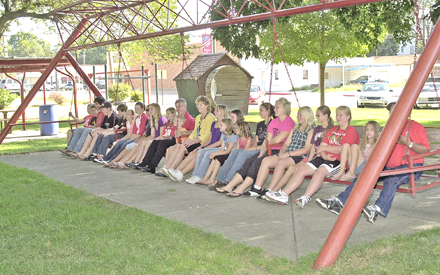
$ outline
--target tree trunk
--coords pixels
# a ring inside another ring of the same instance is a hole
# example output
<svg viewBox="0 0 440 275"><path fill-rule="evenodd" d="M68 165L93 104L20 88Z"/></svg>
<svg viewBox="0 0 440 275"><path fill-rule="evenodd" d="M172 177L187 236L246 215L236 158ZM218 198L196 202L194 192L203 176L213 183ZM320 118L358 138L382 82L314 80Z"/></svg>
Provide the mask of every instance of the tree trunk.
<svg viewBox="0 0 440 275"><path fill-rule="evenodd" d="M319 78L320 96L320 105L324 105L325 103L325 83L324 85L325 79L325 68L326 64L319 63L319 67L320 71Z"/></svg>

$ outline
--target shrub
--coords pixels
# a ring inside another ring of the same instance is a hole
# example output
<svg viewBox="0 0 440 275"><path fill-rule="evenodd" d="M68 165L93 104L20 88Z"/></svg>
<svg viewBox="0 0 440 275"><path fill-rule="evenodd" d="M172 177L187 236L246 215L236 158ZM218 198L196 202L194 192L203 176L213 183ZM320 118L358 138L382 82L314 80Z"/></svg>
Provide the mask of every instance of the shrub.
<svg viewBox="0 0 440 275"><path fill-rule="evenodd" d="M110 99L114 102L122 101L129 97L131 93L131 87L129 84L125 83L120 83L118 84L111 84L113 85L109 86L108 93Z"/></svg>
<svg viewBox="0 0 440 275"><path fill-rule="evenodd" d="M143 99L143 95L141 91L137 90L133 91L131 91L130 100L134 102L141 102Z"/></svg>
<svg viewBox="0 0 440 275"><path fill-rule="evenodd" d="M7 90L3 89L0 89L0 108L1 110L5 109L18 97L16 94L12 93Z"/></svg>
<svg viewBox="0 0 440 275"><path fill-rule="evenodd" d="M49 94L49 99L50 99L59 105L63 105L66 100L66 99L62 93L58 92L53 92Z"/></svg>

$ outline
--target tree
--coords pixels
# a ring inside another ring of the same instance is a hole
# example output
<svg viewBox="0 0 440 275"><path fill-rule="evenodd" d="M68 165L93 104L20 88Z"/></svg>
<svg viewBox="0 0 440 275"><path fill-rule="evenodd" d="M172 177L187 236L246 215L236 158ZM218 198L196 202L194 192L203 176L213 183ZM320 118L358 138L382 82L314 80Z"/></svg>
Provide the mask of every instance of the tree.
<svg viewBox="0 0 440 275"><path fill-rule="evenodd" d="M339 61L347 57L354 57L358 55L364 55L368 48L357 40L352 33L346 31L346 30L332 11L321 12L302 14L294 17L290 17L288 21L277 23L277 29L278 37L283 51L286 63L290 64L301 65L307 62L314 62L319 64L320 73L321 104L324 104L324 94L325 66L330 60ZM268 30L265 34L261 36L260 45L264 50L260 56L265 60L271 60L272 36L272 31ZM276 63L282 62L281 54L277 52L274 61Z"/></svg>
<svg viewBox="0 0 440 275"><path fill-rule="evenodd" d="M61 6L69 4L76 0L57 1L59 0L25 0L21 1L13 0L0 0L0 37L3 37L4 33L9 29L10 25L15 19L27 17L27 18L44 19L50 19L48 12L53 9Z"/></svg>
<svg viewBox="0 0 440 275"><path fill-rule="evenodd" d="M408 0L402 1L390 1L347 8L293 16L279 19L280 42L287 63L300 65L307 61L320 63L320 71L321 103L324 104L324 76L325 66L329 60L337 61L346 57L364 54L378 45L391 33L398 42L409 40L408 30L412 25L411 16L412 1ZM219 41L230 52L240 58L247 58L251 57L260 58L267 61L271 61L272 44L270 40L271 29L270 22L266 21L254 22L217 28L213 30L213 38ZM214 5L215 9L222 10L222 5L232 12L239 10L244 0L233 1L231 8L231 1L221 0ZM243 16L268 11L257 5L248 4L242 10ZM289 8L306 4L315 4L311 1L292 0L285 1L284 8ZM211 11L211 21L224 19L214 11ZM277 63L282 62L278 54L273 62ZM279 6L284 0L275 0L275 5Z"/></svg>
<svg viewBox="0 0 440 275"><path fill-rule="evenodd" d="M128 62L127 63L132 65L144 60L143 54L148 52L148 56L152 63L157 63L162 64L168 62L179 62L182 58L182 51L181 40L180 35L170 35L166 36L162 36L154 38L133 41L128 43L121 44L121 48L124 54L124 58L127 58ZM190 55L192 47L185 47L185 54ZM184 36L185 43L189 41L189 36ZM112 46L113 50L117 50L115 46Z"/></svg>
<svg viewBox="0 0 440 275"><path fill-rule="evenodd" d="M16 19L25 17L37 19L51 19L48 12L52 10L78 1L76 0L67 0L63 1L53 0L25 0L21 1L13 0L0 0L0 31L0 37L2 37L5 31L9 29L11 22ZM129 59L138 60L144 51L148 51L150 56L155 62L162 63L171 60L177 60L181 54L180 38L178 34L177 36L167 36L121 44L123 51L127 53ZM163 22L165 22L168 14L164 8L163 10L162 4L153 3L149 5L150 13L145 16L148 17L153 14ZM89 57L87 57L87 62L95 64L100 63L104 60L103 50L90 49L85 51L86 55L90 53ZM171 9L178 10L178 6L176 0L171 0L169 4ZM81 64L81 57L85 53L78 50L78 60ZM176 15L171 12L169 21L173 22ZM139 24L144 24L144 20L139 17ZM109 48L115 50L116 47L114 46ZM126 13L133 12L126 9Z"/></svg>
<svg viewBox="0 0 440 275"><path fill-rule="evenodd" d="M50 50L50 43L42 39L38 39L38 37L30 33L20 32L16 34L11 36L8 42L8 56L27 57L51 57L54 55Z"/></svg>
<svg viewBox="0 0 440 275"><path fill-rule="evenodd" d="M414 3L413 0L402 0L398 1L387 1L343 8L334 10L341 22L347 30L354 34L356 38L367 46L370 51L376 48L384 41L387 36L391 34L397 43L406 43L411 39L413 26L415 21L413 10Z"/></svg>
<svg viewBox="0 0 440 275"><path fill-rule="evenodd" d="M399 46L395 41L392 35L391 35L386 38L384 42L380 44L377 48L372 51L371 51L366 55L367 57L376 56L392 56L396 55L399 50Z"/></svg>
<svg viewBox="0 0 440 275"><path fill-rule="evenodd" d="M107 62L107 48L106 46L102 46L100 47L90 48L76 51L73 55L75 56L78 63L82 65L86 64L91 65L106 64Z"/></svg>
<svg viewBox="0 0 440 275"><path fill-rule="evenodd" d="M430 15L429 16L433 24L436 24L440 15L440 0L437 0L431 7L430 11Z"/></svg>

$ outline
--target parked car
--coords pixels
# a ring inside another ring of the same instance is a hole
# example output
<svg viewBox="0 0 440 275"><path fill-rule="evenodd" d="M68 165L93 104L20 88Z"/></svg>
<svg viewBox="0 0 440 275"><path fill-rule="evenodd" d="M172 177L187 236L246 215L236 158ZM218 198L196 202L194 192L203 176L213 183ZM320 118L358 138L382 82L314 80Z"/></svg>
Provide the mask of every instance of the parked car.
<svg viewBox="0 0 440 275"><path fill-rule="evenodd" d="M350 84L362 84L362 85L368 82L369 78L368 76L364 75L365 76L361 76L354 80L351 80L347 82Z"/></svg>
<svg viewBox="0 0 440 275"><path fill-rule="evenodd" d="M45 84L45 87L46 91L51 91L55 89L55 85L52 85L48 80ZM38 89L41 91L43 91L43 85Z"/></svg>
<svg viewBox="0 0 440 275"><path fill-rule="evenodd" d="M73 87L73 83L68 83L66 84L61 86L60 89L61 90L73 90L74 86Z"/></svg>
<svg viewBox="0 0 440 275"><path fill-rule="evenodd" d="M366 106L379 106L386 107L388 103L393 101L392 98L392 94L393 90L390 90L388 84L384 83L374 82L368 82L364 84L361 90L357 90L359 94L357 101L357 107L362 108Z"/></svg>
<svg viewBox="0 0 440 275"><path fill-rule="evenodd" d="M25 91L28 92L31 90L34 85L35 84L25 84L24 87Z"/></svg>
<svg viewBox="0 0 440 275"><path fill-rule="evenodd" d="M262 101L264 96L265 96L265 92L260 86L256 85L251 85L250 91L249 104L257 104L257 105Z"/></svg>
<svg viewBox="0 0 440 275"><path fill-rule="evenodd" d="M438 108L439 106L440 86L440 82L436 83L436 87L438 91L438 92L435 91L434 84L431 82L427 82L422 89L417 101L415 105L415 108Z"/></svg>
<svg viewBox="0 0 440 275"><path fill-rule="evenodd" d="M105 83L105 81L104 80L100 80L95 83L95 84L98 89L104 89L106 88Z"/></svg>
<svg viewBox="0 0 440 275"><path fill-rule="evenodd" d="M8 78L9 79L4 79L1 81L0 88L7 90L8 90L13 93L15 93L18 95L20 95L21 89L20 84L16 81L12 79ZM26 85L26 78L24 81L24 85Z"/></svg>

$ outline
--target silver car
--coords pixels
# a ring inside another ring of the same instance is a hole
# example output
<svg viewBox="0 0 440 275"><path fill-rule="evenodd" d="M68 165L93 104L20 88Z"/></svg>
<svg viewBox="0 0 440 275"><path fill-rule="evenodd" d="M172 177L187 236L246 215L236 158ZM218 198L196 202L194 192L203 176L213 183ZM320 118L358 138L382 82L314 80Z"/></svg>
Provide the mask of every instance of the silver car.
<svg viewBox="0 0 440 275"><path fill-rule="evenodd" d="M361 90L356 90L360 93L358 94L357 107L362 108L366 106L379 106L386 107L388 103L392 101L391 99L393 90L390 90L388 84L384 83L376 82L367 82L362 88Z"/></svg>
<svg viewBox="0 0 440 275"><path fill-rule="evenodd" d="M425 83L424 87L423 87L421 92L416 103L415 108L438 108L440 99L439 100L440 92L440 91L436 92L433 83ZM436 86L437 90L440 90L440 83L436 83Z"/></svg>

